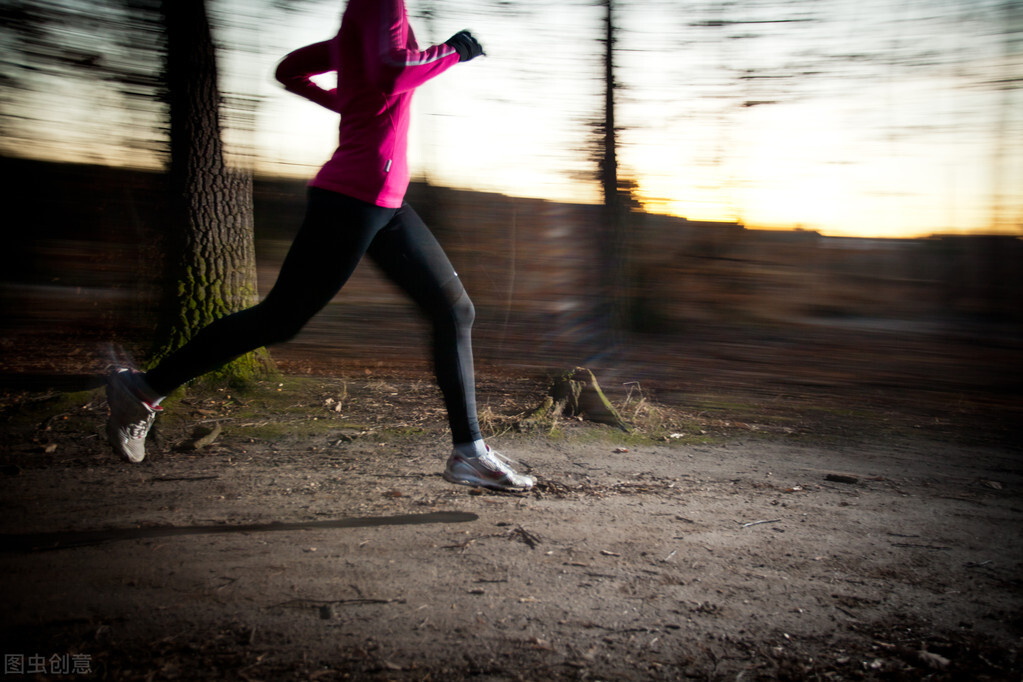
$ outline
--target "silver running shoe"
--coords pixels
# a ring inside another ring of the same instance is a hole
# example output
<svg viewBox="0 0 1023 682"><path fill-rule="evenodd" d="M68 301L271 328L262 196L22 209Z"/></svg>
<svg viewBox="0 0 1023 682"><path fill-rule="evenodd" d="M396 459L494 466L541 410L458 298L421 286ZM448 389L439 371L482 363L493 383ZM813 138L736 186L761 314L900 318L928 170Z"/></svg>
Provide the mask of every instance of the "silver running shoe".
<svg viewBox="0 0 1023 682"><path fill-rule="evenodd" d="M535 479L531 476L516 473L508 464L509 460L487 446L487 453L479 457L467 457L455 451L450 457L443 475L446 480L453 483L478 486L507 491L527 491L535 485Z"/></svg>
<svg viewBox="0 0 1023 682"><path fill-rule="evenodd" d="M107 424L107 434L110 444L118 455L130 462L137 463L145 458L145 439L161 407L151 405L138 396L133 384L134 376L139 371L122 367L110 374L107 379L106 394L110 413Z"/></svg>

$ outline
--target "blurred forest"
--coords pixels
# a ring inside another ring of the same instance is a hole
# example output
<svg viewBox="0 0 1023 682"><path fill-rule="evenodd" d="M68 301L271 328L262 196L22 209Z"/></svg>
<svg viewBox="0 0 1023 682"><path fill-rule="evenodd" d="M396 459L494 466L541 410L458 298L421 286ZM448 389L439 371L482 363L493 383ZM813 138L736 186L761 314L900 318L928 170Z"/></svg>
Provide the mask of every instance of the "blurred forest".
<svg viewBox="0 0 1023 682"><path fill-rule="evenodd" d="M509 83L535 85L538 97L517 102L485 83L472 95L557 134L559 144L544 154L563 180L592 189L590 203L523 198L500 192L445 188L433 179L430 153L408 197L438 234L465 280L478 309L477 352L485 362L510 367L547 367L584 362L608 349L605 334L610 318L623 327L626 352L681 367L682 345L702 339L743 339L751 348L769 339L827 333L854 343L858 332L982 340L1016 353L1023 319L1016 175L1020 154L1019 71L1023 25L1018 2L852 3L834 0L822 3L770 0L712 3L581 1L559 8L579 26L571 41L550 20L550 7L528 0L486 2L470 7L434 0L410 4L416 26L431 36L452 20L497 19L509 32L493 38ZM15 0L2 5L0 117L2 164L10 199L26 218L8 232L0 294L3 316L4 372L18 374L95 371L85 346L113 338L141 349L157 324L158 266L166 236L178 229L168 218L165 178L170 125L163 72L165 41L157 0ZM687 140L703 179L698 193L749 183L736 175L747 113L875 86L955 76L949 91L986 97L956 100L921 118L882 105L858 112L874 142L899 146L964 140L990 147L984 204L992 234L939 234L918 240L827 237L812 229L748 230L737 205L725 206L719 222L662 216L663 201L637 180L669 171L637 164L674 163L669 151L641 157L637 151L676 142L668 131L710 122L713 138ZM263 69L294 43L267 28L327 6L307 0L248 3L208 0L225 74L219 83L228 159L252 175L258 286L265 294L303 212L304 182L265 175L256 141L260 112L275 105L237 79L236 56ZM368 268L364 269L288 352L329 348L333 359L420 359L414 311ZM499 162L501 146L538 133L518 130L488 138ZM670 65L648 83L652 65ZM460 102L444 102L441 111L456 110ZM566 92L542 96L559 83ZM1012 371L1000 378L1016 387Z"/></svg>
<svg viewBox="0 0 1023 682"><path fill-rule="evenodd" d="M821 328L852 339L858 330L887 334L894 338L978 339L1016 349L1023 320L1022 241L1010 236L935 236L927 239L883 240L825 237L812 231L752 231L737 223L704 223L633 211L627 219L633 245L627 272L631 342L661 349L667 365L675 351L712 331L755 344L756 334L799 337ZM32 220L9 232L10 247L3 252L5 278L1 288L5 372L53 372L46 363L65 364L70 354L91 353L96 343L115 337L130 345L147 337L155 325L156 282L146 256L166 226L160 173L2 159L14 202ZM434 228L467 285L477 307L477 351L487 363L513 367L549 368L582 361L599 348L594 240L601 208L414 184L409 198ZM425 360L415 310L369 265L362 266L334 303L289 347L323 355L327 363L354 359ZM256 246L261 293L268 290L304 211L304 181L257 178L254 184ZM16 359L28 350L36 360ZM1000 376L1010 382L1014 369Z"/></svg>
<svg viewBox="0 0 1023 682"><path fill-rule="evenodd" d="M681 2L677 0L573 0L555 5L529 0L408 0L409 11L421 42L438 42L463 26L479 28L493 57L459 72L457 85L419 94L421 129L413 150L420 174L438 184L482 188L517 196L574 197L597 204L610 182L602 173L612 168L648 210L762 225L765 201L806 207L805 216L775 226L816 225L876 207L846 228L872 232L901 226L892 216L914 221L915 234L966 229L1018 234L1023 216L1023 121L1023 7L1013 0L749 0ZM0 152L10 156L152 168L164 166L168 129L161 73L165 37L159 19L159 0L9 0L0 7ZM311 144L309 130L328 136L334 125L272 84L275 60L304 41L323 39L335 29L343 2L332 0L206 0L219 50L227 153L236 164L308 176L329 153L330 138Z"/></svg>

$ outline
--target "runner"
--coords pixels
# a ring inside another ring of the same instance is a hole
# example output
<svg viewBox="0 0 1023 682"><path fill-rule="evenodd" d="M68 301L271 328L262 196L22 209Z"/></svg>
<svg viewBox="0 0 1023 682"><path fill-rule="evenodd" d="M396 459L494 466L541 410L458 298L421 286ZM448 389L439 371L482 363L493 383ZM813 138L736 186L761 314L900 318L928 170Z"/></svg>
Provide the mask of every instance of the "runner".
<svg viewBox="0 0 1023 682"><path fill-rule="evenodd" d="M306 215L271 291L259 305L214 321L156 367L144 373L130 367L117 367L108 378L107 393L110 410L107 433L115 452L131 462L143 461L145 439L164 397L183 384L256 348L290 340L337 294L366 254L421 307L432 323L435 373L445 401L454 446L443 475L447 481L506 490L529 490L535 479L515 472L506 459L485 444L478 423L471 341L474 306L441 246L404 197L409 181L407 145L411 99L416 87L456 65L484 54L481 44L466 30L440 44L419 50L402 0L349 0L338 34L330 40L302 47L284 57L275 74L286 89L341 115L339 147L309 184ZM311 77L336 71L338 88L326 90L316 84Z"/></svg>

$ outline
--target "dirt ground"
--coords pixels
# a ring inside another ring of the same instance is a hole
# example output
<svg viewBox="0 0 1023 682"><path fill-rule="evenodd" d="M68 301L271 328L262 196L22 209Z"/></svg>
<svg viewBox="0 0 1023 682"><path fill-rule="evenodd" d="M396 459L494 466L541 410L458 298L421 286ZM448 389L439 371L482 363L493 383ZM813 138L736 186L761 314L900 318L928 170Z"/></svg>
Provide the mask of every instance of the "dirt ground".
<svg viewBox="0 0 1023 682"><path fill-rule="evenodd" d="M542 399L549 378L540 372L480 372L481 413L489 441L538 476L538 486L527 494L502 494L446 484L440 476L446 454L443 412L430 376L421 368L347 364L341 373L317 367L299 345L277 355L285 375L249 394L195 390L169 401L141 466L116 461L102 440L106 405L101 390L52 391L22 379L3 392L0 523L5 671L12 678L143 680L368 680L949 679L1019 680L1023 674L1023 481L1015 372L998 363L1018 355L1018 345L953 386L949 359L899 341L907 356L812 353L774 343L773 365L762 356L765 339L704 348L690 343L686 379L656 381L640 363L599 377L634 429L631 433L568 419L539 430L518 428L522 412ZM937 392L907 389L906 372L933 377Z"/></svg>

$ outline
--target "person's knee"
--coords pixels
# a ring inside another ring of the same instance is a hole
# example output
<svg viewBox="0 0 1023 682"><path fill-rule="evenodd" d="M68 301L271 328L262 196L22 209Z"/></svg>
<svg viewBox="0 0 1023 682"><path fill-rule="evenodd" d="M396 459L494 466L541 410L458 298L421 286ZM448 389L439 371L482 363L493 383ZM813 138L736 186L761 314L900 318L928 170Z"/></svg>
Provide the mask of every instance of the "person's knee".
<svg viewBox="0 0 1023 682"><path fill-rule="evenodd" d="M451 301L451 313L457 327L467 329L471 327L475 318L475 308L467 292L459 281L458 283L458 290L455 296Z"/></svg>

